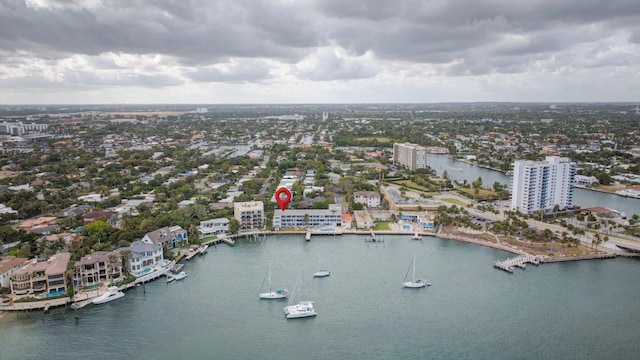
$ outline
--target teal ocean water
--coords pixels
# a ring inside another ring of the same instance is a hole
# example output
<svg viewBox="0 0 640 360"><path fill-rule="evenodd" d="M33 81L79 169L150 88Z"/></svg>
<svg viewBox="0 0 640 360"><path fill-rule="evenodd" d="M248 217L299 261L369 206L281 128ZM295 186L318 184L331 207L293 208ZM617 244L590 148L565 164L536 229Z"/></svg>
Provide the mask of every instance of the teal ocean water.
<svg viewBox="0 0 640 360"><path fill-rule="evenodd" d="M80 309L77 323L72 310L56 309L43 318L41 312L4 314L0 319L0 358L7 359L523 359L638 359L640 346L640 261L625 258L548 264L527 267L511 274L492 268L493 261L513 256L505 252L470 244L433 238L416 241L407 236L385 236L385 243L366 243L361 235L313 237L309 243L301 236L272 236L257 242L239 241L235 247L221 245L185 264L188 279L168 284L162 279L127 292L124 298L111 303ZM287 300L259 300L258 295L270 263L272 267L273 285L292 289L299 274L303 274L302 292L305 300L314 300L318 314L315 318L286 320L282 312ZM433 284L421 289L402 289L401 284L415 254L417 274ZM330 277L313 279L312 275L320 265L332 271Z"/></svg>

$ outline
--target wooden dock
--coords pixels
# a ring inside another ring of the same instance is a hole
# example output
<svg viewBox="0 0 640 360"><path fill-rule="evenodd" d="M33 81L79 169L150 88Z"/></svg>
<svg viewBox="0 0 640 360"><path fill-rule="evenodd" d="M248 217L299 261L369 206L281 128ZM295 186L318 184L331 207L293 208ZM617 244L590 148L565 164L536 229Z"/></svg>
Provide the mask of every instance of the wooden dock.
<svg viewBox="0 0 640 360"><path fill-rule="evenodd" d="M370 235L370 236L365 238L365 242L384 242L384 238L382 236L378 237L376 236L375 232L372 231Z"/></svg>

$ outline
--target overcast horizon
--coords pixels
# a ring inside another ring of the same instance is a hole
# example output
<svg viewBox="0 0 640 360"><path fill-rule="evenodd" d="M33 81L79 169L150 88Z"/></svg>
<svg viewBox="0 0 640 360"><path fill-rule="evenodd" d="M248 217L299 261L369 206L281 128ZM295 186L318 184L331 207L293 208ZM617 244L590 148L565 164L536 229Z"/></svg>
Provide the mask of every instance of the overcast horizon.
<svg viewBox="0 0 640 360"><path fill-rule="evenodd" d="M474 2L446 0L417 1L349 0L224 0L130 1L86 0L0 0L0 104L321 104L511 102L545 103L640 102L640 2L628 0L541 0L537 1L479 0Z"/></svg>

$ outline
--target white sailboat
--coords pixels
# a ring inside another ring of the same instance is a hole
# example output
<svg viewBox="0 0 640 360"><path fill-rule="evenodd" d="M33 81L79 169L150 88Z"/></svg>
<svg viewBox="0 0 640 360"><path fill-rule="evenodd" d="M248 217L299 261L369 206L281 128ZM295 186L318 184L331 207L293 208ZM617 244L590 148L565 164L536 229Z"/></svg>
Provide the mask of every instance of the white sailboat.
<svg viewBox="0 0 640 360"><path fill-rule="evenodd" d="M269 268L266 281L268 278L268 282L269 288L268 292L260 293L259 296L262 299L279 299L286 298L288 294L288 290L286 289L280 289L274 290L272 289L271 274L271 265L269 265ZM263 287L264 285L264 280L263 282Z"/></svg>
<svg viewBox="0 0 640 360"><path fill-rule="evenodd" d="M313 274L313 277L325 277L330 275L330 271L320 266L320 262L319 265L319 270Z"/></svg>
<svg viewBox="0 0 640 360"><path fill-rule="evenodd" d="M302 274L300 274L295 287L294 293L289 300L288 306L284 307L284 314L286 319L302 318L307 317L316 316L317 314L312 301L302 301L302 293L301 289L302 283ZM294 304L293 303L296 296L298 300L298 303Z"/></svg>
<svg viewBox="0 0 640 360"><path fill-rule="evenodd" d="M420 279L416 279L415 272L416 260L416 256L414 255L413 261L411 266L407 272L406 276L405 274L405 282L403 283L403 287L410 288L421 288L431 284L430 283L426 283L424 280ZM410 281L406 281L407 280L407 276L412 269L412 280Z"/></svg>

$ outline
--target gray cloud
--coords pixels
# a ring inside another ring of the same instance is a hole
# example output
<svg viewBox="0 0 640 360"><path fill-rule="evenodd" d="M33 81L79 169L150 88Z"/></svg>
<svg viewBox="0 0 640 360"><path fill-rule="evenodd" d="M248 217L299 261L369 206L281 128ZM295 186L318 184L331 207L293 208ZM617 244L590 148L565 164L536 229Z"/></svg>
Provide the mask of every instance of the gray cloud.
<svg viewBox="0 0 640 360"><path fill-rule="evenodd" d="M129 1L107 0L0 0L0 88L22 88L118 86L160 87L211 82L237 84L294 81L342 81L386 78L390 83L394 77L449 76L474 76L562 71L568 73L575 70L613 66L634 73L640 61L640 4L635 0L542 0L534 1L488 0L469 1L459 0L426 1L422 0L308 0L304 1L256 0L147 0Z"/></svg>

